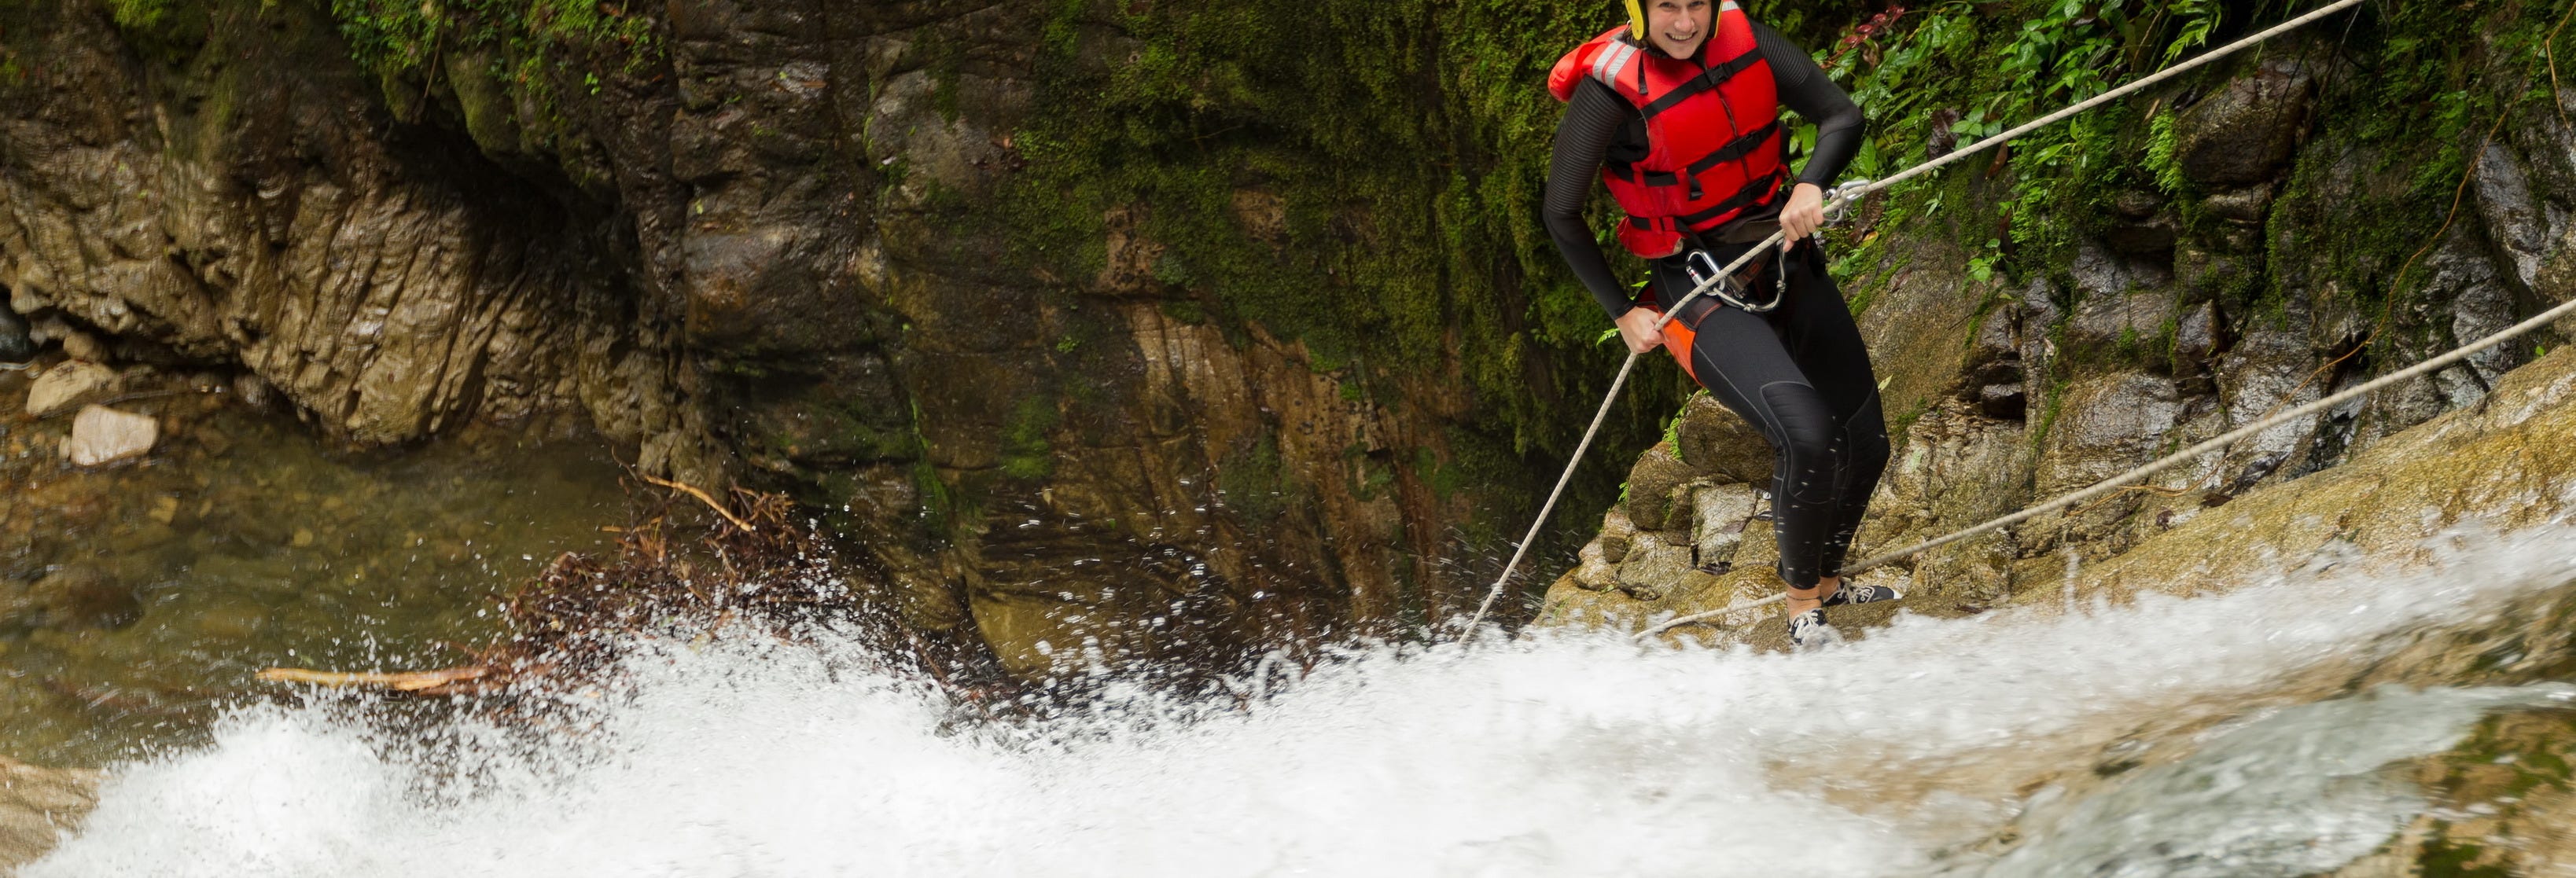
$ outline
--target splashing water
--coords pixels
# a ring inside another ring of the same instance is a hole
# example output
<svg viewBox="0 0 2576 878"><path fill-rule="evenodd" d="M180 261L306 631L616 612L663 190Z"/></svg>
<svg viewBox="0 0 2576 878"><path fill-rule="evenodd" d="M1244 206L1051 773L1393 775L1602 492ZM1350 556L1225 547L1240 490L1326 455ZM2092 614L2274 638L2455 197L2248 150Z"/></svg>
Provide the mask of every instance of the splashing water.
<svg viewBox="0 0 2576 878"><path fill-rule="evenodd" d="M2558 533L2437 562L2438 573L2283 579L2204 599L2153 598L2078 614L1901 619L1863 641L1811 655L1637 648L1618 638L1564 632L1481 646L1360 651L1239 711L1174 705L1139 692L1113 692L1079 718L955 731L949 705L916 682L865 671L852 646L648 646L631 696L600 709L601 728L529 750L495 729L457 728L439 757L385 743L390 734L322 708L242 710L220 723L212 746L118 768L83 832L22 875L675 875L1445 875L2303 875L2367 852L2425 806L2381 766L2448 748L2487 710L2570 700L2569 686L2391 691L2334 698L2336 684L2301 684L2302 672L2388 654L2426 630L2491 623L2502 599L2576 586L2576 534ZM2093 760L2124 747L2148 752L2137 771L2098 781ZM2010 823L2025 839L2000 853L1978 846Z"/></svg>

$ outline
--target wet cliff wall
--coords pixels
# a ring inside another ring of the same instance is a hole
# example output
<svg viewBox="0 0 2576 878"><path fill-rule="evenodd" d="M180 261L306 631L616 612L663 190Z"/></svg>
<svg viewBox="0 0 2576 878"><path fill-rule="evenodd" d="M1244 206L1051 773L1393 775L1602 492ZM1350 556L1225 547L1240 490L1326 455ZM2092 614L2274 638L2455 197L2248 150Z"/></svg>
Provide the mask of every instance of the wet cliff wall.
<svg viewBox="0 0 2576 878"><path fill-rule="evenodd" d="M462 423L578 408L644 472L792 491L846 532L911 622L989 644L1007 667L1034 673L1075 654L1188 655L1298 637L1400 631L1458 609L1500 562L1616 362L1590 300L1562 277L1534 214L1555 109L1538 84L1554 54L1602 25L1603 11L1529 3L621 3L347 0L7 0L0 21L0 286L43 335L119 365L233 369L331 435L360 446L429 441ZM1612 448L1647 444L1680 387L1667 373L1649 379L1610 425ZM1619 467L1606 462L1577 483L1574 508L1598 509L1615 495Z"/></svg>
<svg viewBox="0 0 2576 878"><path fill-rule="evenodd" d="M2095 482L2209 437L2409 365L2573 297L2568 214L2576 199L2576 99L2560 91L2553 59L2569 50L2565 6L2490 3L2461 8L2403 4L2367 7L2121 103L1878 202L1839 241L1847 293L1872 345L1898 449L1858 542L1864 555L1946 533ZM2480 408L2503 375L2562 343L2561 326L2362 401L2276 428L2093 504L1939 550L1875 575L1913 582L1917 612L1964 613L2065 599L2082 570L2203 517L2255 534L2349 514L2349 509L2263 506L2257 520L2240 521L2237 499L2345 465L2381 439L2449 412ZM2037 3L2005 15L1954 6L1914 12L1857 46L1842 74L1878 124L1856 174L1893 170L2294 13L2278 5L2156 4L2138 10ZM1547 599L1551 616L1628 619L1708 608L1772 592L1768 523L1750 520L1767 463L1740 451L1755 439L1711 401L1687 403L1675 439L1635 460L1625 498ZM2434 505L2421 510L2428 523L2505 526L2528 517L2496 506ZM2463 486L2524 479L2500 458L2458 461ZM2294 567L2322 546L2294 541L2248 549Z"/></svg>

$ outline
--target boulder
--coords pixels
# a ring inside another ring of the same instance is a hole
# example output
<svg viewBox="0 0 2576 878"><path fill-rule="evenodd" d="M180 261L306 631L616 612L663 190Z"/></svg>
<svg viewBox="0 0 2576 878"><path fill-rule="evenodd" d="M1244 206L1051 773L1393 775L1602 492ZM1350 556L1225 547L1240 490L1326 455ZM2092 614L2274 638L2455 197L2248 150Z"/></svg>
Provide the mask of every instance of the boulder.
<svg viewBox="0 0 2576 878"><path fill-rule="evenodd" d="M1773 452L1768 442L1757 430L1712 396L1701 392L1692 396L1685 405L1676 432L1677 452L1680 460L1697 471L1727 480L1749 483L1763 483L1769 479L1773 463Z"/></svg>
<svg viewBox="0 0 2576 878"><path fill-rule="evenodd" d="M116 375L114 370L104 365L92 362L72 360L49 369L37 378L30 390L26 406L27 414L44 418L105 396L112 388Z"/></svg>
<svg viewBox="0 0 2576 878"><path fill-rule="evenodd" d="M2173 348L2177 369L2203 366L2226 346L2224 319L2214 302L2202 302L2183 313L2177 322Z"/></svg>
<svg viewBox="0 0 2576 878"><path fill-rule="evenodd" d="M21 632L39 630L118 629L134 622L143 614L138 595L103 572L93 568L75 566L60 569L31 584L0 586L0 631Z"/></svg>
<svg viewBox="0 0 2576 878"><path fill-rule="evenodd" d="M2102 232L2104 243L2120 253L2133 256L2154 256L2170 253L2178 239L2177 224L2173 217L2161 214L2148 219L2113 223Z"/></svg>
<svg viewBox="0 0 2576 878"><path fill-rule="evenodd" d="M94 334L77 330L69 330L61 336L61 344L65 354L75 360L94 362L105 362L108 358L108 346Z"/></svg>
<svg viewBox="0 0 2576 878"><path fill-rule="evenodd" d="M2225 220L2248 225L2260 225L2274 197L2270 184L2259 184L2238 189L2216 192L2203 199L2202 206L2210 214Z"/></svg>
<svg viewBox="0 0 2576 878"><path fill-rule="evenodd" d="M2196 182L2218 188L2237 187L2272 179L2287 162L2308 125L2313 78L2308 65L2292 57L2267 58L2257 69L2229 82L2226 87L2185 110L2176 120L2174 157L2184 175Z"/></svg>
<svg viewBox="0 0 2576 878"><path fill-rule="evenodd" d="M2088 485L2155 458L2183 411L2172 381L2146 372L2122 372L2073 383L2067 388L2061 414L2045 438L2040 477L2043 493L2053 495Z"/></svg>
<svg viewBox="0 0 2576 878"><path fill-rule="evenodd" d="M1620 591L1639 600L1654 601L1674 592L1693 571L1692 546L1679 539L1680 535L1663 532L1644 532L1639 534L1626 559L1618 568L1617 586Z"/></svg>
<svg viewBox="0 0 2576 878"><path fill-rule="evenodd" d="M1623 506L1631 522L1641 530L1663 530L1677 527L1687 527L1688 497L1682 495L1676 503L1676 490L1699 475L1676 454L1672 443L1659 443L1640 457L1629 474Z"/></svg>
<svg viewBox="0 0 2576 878"><path fill-rule="evenodd" d="M96 806L101 773L93 770L46 768L0 757L0 869L12 868L33 861L51 850L66 832L76 829L81 819Z"/></svg>
<svg viewBox="0 0 2576 878"><path fill-rule="evenodd" d="M77 466L95 466L139 456L149 452L158 439L158 423L150 416L124 412L98 405L89 405L75 419L72 431L63 444L63 455Z"/></svg>
<svg viewBox="0 0 2576 878"><path fill-rule="evenodd" d="M2564 244L2558 229L2564 225L2563 218L2553 223L2550 213L2536 201L2521 160L2506 143L2492 143L2480 156L2472 179L2476 188L2477 205L2486 228L2487 237L2509 264L2511 278L2526 293L2538 295L2540 270L2547 258Z"/></svg>
<svg viewBox="0 0 2576 878"><path fill-rule="evenodd" d="M2024 383L2016 382L1984 385L1978 389L1978 404L1980 413L1988 418L1999 420L2023 420L2027 418L2028 398Z"/></svg>
<svg viewBox="0 0 2576 878"><path fill-rule="evenodd" d="M1699 487L1693 497L1693 544L1696 564L1706 570L1712 565L1731 563L1745 527L1757 508L1757 494L1751 486L1742 484L1725 484Z"/></svg>
<svg viewBox="0 0 2576 878"><path fill-rule="evenodd" d="M1568 576L1575 587L1596 591L1612 588L1617 585L1617 566L1605 559L1602 540L1596 538L1584 546L1578 553L1579 564Z"/></svg>
<svg viewBox="0 0 2576 878"><path fill-rule="evenodd" d="M1599 539L1605 560L1614 564L1624 559L1636 534L1637 530L1623 507L1615 506L1605 513Z"/></svg>

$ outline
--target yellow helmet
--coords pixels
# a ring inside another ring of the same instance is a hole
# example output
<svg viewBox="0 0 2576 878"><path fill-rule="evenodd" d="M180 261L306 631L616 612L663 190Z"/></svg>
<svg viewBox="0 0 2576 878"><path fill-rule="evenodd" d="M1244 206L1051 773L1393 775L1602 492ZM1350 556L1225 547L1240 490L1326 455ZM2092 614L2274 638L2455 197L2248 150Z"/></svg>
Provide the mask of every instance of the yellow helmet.
<svg viewBox="0 0 2576 878"><path fill-rule="evenodd" d="M1640 0L1624 0L1625 10L1628 16L1629 30L1630 37L1635 40L1644 40L1647 25L1645 14L1641 6Z"/></svg>

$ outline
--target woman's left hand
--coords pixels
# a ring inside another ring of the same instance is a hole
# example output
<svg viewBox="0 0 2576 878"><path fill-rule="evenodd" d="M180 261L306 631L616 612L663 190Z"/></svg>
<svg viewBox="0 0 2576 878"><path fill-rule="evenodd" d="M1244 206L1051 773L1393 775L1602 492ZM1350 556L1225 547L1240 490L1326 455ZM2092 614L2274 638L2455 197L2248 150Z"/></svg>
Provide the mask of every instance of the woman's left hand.
<svg viewBox="0 0 2576 878"><path fill-rule="evenodd" d="M1784 233L1783 248L1810 235L1824 224L1823 195L1821 188L1812 183L1797 183L1779 216L1779 223Z"/></svg>

